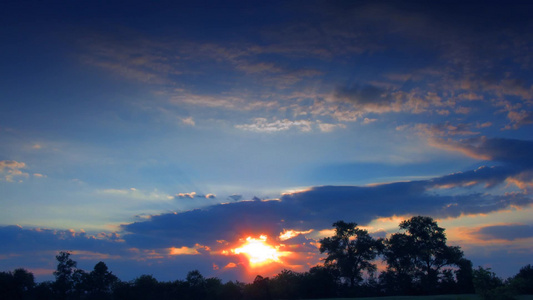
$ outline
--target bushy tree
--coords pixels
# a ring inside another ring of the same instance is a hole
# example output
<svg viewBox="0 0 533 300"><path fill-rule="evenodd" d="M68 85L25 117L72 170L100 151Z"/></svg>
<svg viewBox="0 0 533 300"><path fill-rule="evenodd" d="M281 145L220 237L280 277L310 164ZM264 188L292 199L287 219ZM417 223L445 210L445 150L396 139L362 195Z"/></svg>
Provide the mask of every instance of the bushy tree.
<svg viewBox="0 0 533 300"><path fill-rule="evenodd" d="M515 290L519 294L529 294L529 295L533 294L533 267L529 264L520 269L519 273L513 277L510 283L512 289Z"/></svg>
<svg viewBox="0 0 533 300"><path fill-rule="evenodd" d="M385 243L384 257L388 265L386 274L382 276L389 285L396 291L410 294L415 293L429 293L436 292L440 280L444 278L442 271L444 267L449 266L459 267L463 254L459 247L447 245L444 230L431 217L421 216L416 216L400 223L400 228L403 232L393 234Z"/></svg>
<svg viewBox="0 0 533 300"><path fill-rule="evenodd" d="M270 280L268 277L264 277L257 275L253 282L253 283L246 285L244 291L244 299L257 300L268 300L272 299L270 288Z"/></svg>
<svg viewBox="0 0 533 300"><path fill-rule="evenodd" d="M338 269L341 277L352 287L356 286L362 279L362 275L364 271L371 273L375 272L376 266L373 261L382 249L382 241L374 239L369 235L367 230L358 228L357 223L347 223L343 221L339 221L332 224L335 228L335 235L332 237L327 237L321 240L320 253L326 253L325 265L328 265Z"/></svg>
<svg viewBox="0 0 533 300"><path fill-rule="evenodd" d="M11 272L0 272L0 299L12 300L19 299L24 299L24 296L28 294L32 290L35 285L34 277L32 273L22 268L18 268Z"/></svg>
<svg viewBox="0 0 533 300"><path fill-rule="evenodd" d="M510 300L515 299L513 291L507 286L505 286L503 280L496 275L490 268L486 268L478 267L479 268L473 271L473 282L475 289L476 293L480 295L483 299L488 300Z"/></svg>
<svg viewBox="0 0 533 300"><path fill-rule="evenodd" d="M302 275L302 282L301 286L302 292L301 291L303 298L332 298L337 296L338 289L338 285L339 271L331 266L325 266L320 265L313 267L307 272Z"/></svg>
<svg viewBox="0 0 533 300"><path fill-rule="evenodd" d="M238 282L229 281L222 286L219 299L226 299L239 300L243 299L244 287L246 285L242 284L244 283Z"/></svg>
<svg viewBox="0 0 533 300"><path fill-rule="evenodd" d="M113 274L108 269L107 265L103 262L100 261L95 265L93 270L84 278L85 284L85 289L87 290L90 299L107 299L111 297L112 288L115 283L118 282L118 278Z"/></svg>
<svg viewBox="0 0 533 300"><path fill-rule="evenodd" d="M271 289L272 297L275 299L297 299L301 298L300 291L301 289L302 275L296 272L289 270L284 269L270 280Z"/></svg>

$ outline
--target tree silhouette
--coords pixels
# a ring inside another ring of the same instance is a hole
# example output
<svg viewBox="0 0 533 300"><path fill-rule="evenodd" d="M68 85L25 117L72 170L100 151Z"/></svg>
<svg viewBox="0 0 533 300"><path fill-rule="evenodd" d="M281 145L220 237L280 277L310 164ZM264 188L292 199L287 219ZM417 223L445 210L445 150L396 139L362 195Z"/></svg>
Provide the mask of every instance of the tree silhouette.
<svg viewBox="0 0 533 300"><path fill-rule="evenodd" d="M186 277L186 283L188 284L189 290L189 294L191 299L205 299L206 295L206 288L207 282L203 275L197 270L192 270L194 271L189 271Z"/></svg>
<svg viewBox="0 0 533 300"><path fill-rule="evenodd" d="M400 286L400 290L404 292L413 293L409 288L414 288L423 293L428 293L435 290L439 282L443 275L441 271L444 266L459 266L460 262L463 257L463 253L458 246L446 246L446 237L443 230L431 217L421 216L416 216L400 223L400 229L405 231L404 232L393 234L385 243L386 247L384 251L384 256L388 265L387 271L389 272L382 277L389 279L389 283L394 282L393 288Z"/></svg>
<svg viewBox="0 0 533 300"><path fill-rule="evenodd" d="M104 262L100 261L95 265L93 270L85 278L85 285L87 290L89 294L89 299L106 299L110 298L111 291L113 286L118 280L116 276L109 271L107 266Z"/></svg>
<svg viewBox="0 0 533 300"><path fill-rule="evenodd" d="M68 294L72 292L74 287L74 273L76 269L77 263L70 258L71 253L61 251L56 257L58 264L56 269L53 273L56 279L54 283L54 290L59 300L60 299L66 299Z"/></svg>
<svg viewBox="0 0 533 300"><path fill-rule="evenodd" d="M270 289L270 280L268 277L264 277L257 275L254 280L252 284L246 285L244 293L245 299L268 300L272 299Z"/></svg>
<svg viewBox="0 0 533 300"><path fill-rule="evenodd" d="M332 237L327 237L321 240L320 253L328 253L324 264L333 266L339 270L340 276L349 282L350 287L353 287L362 280L362 272L367 271L371 273L375 272L376 266L372 262L382 249L382 241L372 238L368 233L368 231L358 228L356 223L347 223L343 221L339 221L333 224L335 228L335 235Z"/></svg>
<svg viewBox="0 0 533 300"><path fill-rule="evenodd" d="M337 284L339 276L339 272L337 269L330 266L325 266L319 265L314 267L313 267L307 272L303 275L302 284L302 293L305 298L326 298L335 297L337 294L338 286Z"/></svg>
<svg viewBox="0 0 533 300"><path fill-rule="evenodd" d="M270 280L272 297L275 299L296 299L301 298L300 295L301 285L302 279L302 275L296 272L289 270L284 269L277 275Z"/></svg>
<svg viewBox="0 0 533 300"><path fill-rule="evenodd" d="M32 290L35 285L34 278L33 274L24 269L20 268L15 270L12 272L0 272L0 298L8 300L24 299L24 295L28 294L29 291Z"/></svg>

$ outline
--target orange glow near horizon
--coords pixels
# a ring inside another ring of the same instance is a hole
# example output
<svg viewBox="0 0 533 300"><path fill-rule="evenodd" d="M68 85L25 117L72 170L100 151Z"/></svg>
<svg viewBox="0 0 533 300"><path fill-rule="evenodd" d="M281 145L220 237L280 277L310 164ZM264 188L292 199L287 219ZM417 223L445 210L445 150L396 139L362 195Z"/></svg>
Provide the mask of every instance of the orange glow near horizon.
<svg viewBox="0 0 533 300"><path fill-rule="evenodd" d="M279 251L279 246L275 247L267 243L267 235L262 235L258 238L247 237L245 243L239 247L231 250L234 254L244 254L248 259L251 267L256 267L265 265L271 263L276 262L281 263L280 257L286 255L285 253Z"/></svg>

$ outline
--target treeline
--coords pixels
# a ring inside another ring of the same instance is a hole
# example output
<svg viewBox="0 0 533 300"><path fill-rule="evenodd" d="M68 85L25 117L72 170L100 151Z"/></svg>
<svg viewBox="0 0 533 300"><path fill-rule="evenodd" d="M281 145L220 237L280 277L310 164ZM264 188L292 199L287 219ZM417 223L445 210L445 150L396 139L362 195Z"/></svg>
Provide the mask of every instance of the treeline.
<svg viewBox="0 0 533 300"><path fill-rule="evenodd" d="M446 245L444 230L432 218L417 216L401 223L399 232L386 239L375 239L354 223L334 222L335 235L321 240L320 252L327 254L323 264L301 273L285 270L270 278L258 275L251 284L231 281L224 283L219 278L205 278L197 269L188 273L185 280L159 281L150 275L143 275L129 282L121 281L110 271L104 262L98 262L90 273L78 268L69 252L61 252L56 257L58 264L54 273L55 281L35 283L33 274L23 269L17 269L11 272L0 272L0 299L57 299L61 300L124 299L193 300L230 299L238 300L267 299L298 299L403 295L459 294L478 293L485 299L511 299L518 294L533 294L533 268L530 264L522 268L514 277L504 280L498 277L489 269L480 268L474 269L459 247ZM376 263L378 257L382 258L386 268L378 275Z"/></svg>

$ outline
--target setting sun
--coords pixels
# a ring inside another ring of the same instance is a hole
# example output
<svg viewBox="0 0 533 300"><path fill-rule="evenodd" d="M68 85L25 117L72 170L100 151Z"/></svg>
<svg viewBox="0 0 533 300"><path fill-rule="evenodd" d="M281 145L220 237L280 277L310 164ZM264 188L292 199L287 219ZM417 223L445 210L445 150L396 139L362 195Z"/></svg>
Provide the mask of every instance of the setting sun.
<svg viewBox="0 0 533 300"><path fill-rule="evenodd" d="M246 238L246 243L240 247L232 250L235 254L243 254L247 256L249 260L251 266L256 266L261 265L272 262L278 262L280 261L279 257L283 255L278 251L277 247L274 247L266 243L267 237L268 236L262 235L258 239L250 237Z"/></svg>

